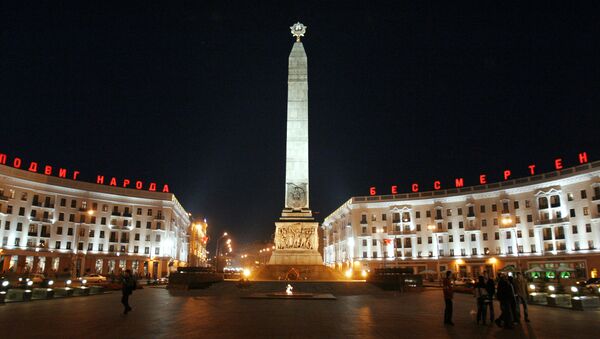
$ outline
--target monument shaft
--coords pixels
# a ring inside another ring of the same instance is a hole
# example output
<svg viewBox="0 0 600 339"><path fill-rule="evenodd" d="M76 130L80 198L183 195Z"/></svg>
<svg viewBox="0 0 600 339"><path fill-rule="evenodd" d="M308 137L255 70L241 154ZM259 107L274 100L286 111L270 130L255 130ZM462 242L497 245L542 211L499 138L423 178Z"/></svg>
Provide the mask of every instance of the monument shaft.
<svg viewBox="0 0 600 339"><path fill-rule="evenodd" d="M287 116L286 161L286 181L285 208L297 211L305 209L309 209L309 179L308 156L308 84L307 57L302 42L298 41L294 43L289 57L288 70L288 93Z"/></svg>
<svg viewBox="0 0 600 339"><path fill-rule="evenodd" d="M275 238L274 236L275 248L269 262L270 267L279 266L282 272L298 265L305 266L323 266L322 258L318 251L318 222L314 221L309 206L308 125L308 84L307 57L300 39L306 31L306 27L300 23L296 23L291 28L296 40L289 56L288 73L288 91L286 153L286 180L285 203L280 220L276 223Z"/></svg>

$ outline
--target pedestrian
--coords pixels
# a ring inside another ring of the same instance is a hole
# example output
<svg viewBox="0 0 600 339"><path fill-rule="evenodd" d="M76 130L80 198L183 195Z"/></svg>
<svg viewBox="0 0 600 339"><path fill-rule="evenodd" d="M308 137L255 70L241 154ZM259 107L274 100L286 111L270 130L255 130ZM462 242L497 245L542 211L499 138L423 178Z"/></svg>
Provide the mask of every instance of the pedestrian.
<svg viewBox="0 0 600 339"><path fill-rule="evenodd" d="M490 321L491 325L493 323L495 319L494 304L494 298L496 290L495 286L494 279L488 275L488 276L486 284L486 290L488 295L488 299L486 301L486 307L489 307Z"/></svg>
<svg viewBox="0 0 600 339"><path fill-rule="evenodd" d="M522 272L517 272L517 275L515 281L516 292L517 310L517 314L519 314L518 319L520 319L520 309L522 304L523 310L523 314L525 322L530 322L528 315L528 307L527 303L528 298L527 291L527 282L521 273Z"/></svg>
<svg viewBox="0 0 600 339"><path fill-rule="evenodd" d="M123 274L121 278L122 288L122 295L121 302L124 307L124 314L126 314L132 310L131 306L129 304L129 297L136 288L136 283L135 279L132 275L130 269L126 269Z"/></svg>
<svg viewBox="0 0 600 339"><path fill-rule="evenodd" d="M507 278L504 274L500 274L498 281L497 293L497 297L500 303L501 313L498 319L495 320L495 322L499 327L510 328L514 328L511 306L511 298L514 302L514 292L512 286L509 282Z"/></svg>
<svg viewBox="0 0 600 339"><path fill-rule="evenodd" d="M514 277L511 275L508 276L508 282L510 283L512 290L513 296L514 297L509 300L513 323L520 323L520 318L519 309L517 303L517 297L518 299L516 283Z"/></svg>
<svg viewBox="0 0 600 339"><path fill-rule="evenodd" d="M486 323L486 315L487 307L486 303L488 299L488 297L485 280L483 276L479 276L477 284L475 285L474 292L477 304L477 325L481 321L484 326Z"/></svg>
<svg viewBox="0 0 600 339"><path fill-rule="evenodd" d="M443 281L443 292L445 303L444 320L444 324L453 326L454 324L452 321L453 305L452 301L453 297L453 291L451 277L452 271L446 271L446 277Z"/></svg>

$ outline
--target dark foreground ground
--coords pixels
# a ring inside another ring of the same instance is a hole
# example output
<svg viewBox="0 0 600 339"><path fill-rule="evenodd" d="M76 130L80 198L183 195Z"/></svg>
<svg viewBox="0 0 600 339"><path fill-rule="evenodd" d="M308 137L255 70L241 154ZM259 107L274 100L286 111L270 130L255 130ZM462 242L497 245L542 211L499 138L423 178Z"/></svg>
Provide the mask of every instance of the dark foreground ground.
<svg viewBox="0 0 600 339"><path fill-rule="evenodd" d="M171 292L163 288L147 288L135 291L130 301L134 311L123 316L119 292L98 296L7 304L0 306L0 337L7 338L171 338L180 337L193 338L453 338L600 338L600 311L575 311L537 306L530 306L531 323L522 325L513 330L506 330L491 326L477 326L471 311L475 309L472 296L460 294L455 295L455 327L445 327L442 322L443 302L440 289L431 289L418 293L400 293L382 291L365 283L293 283L295 291L335 294L337 300L267 300L241 299L240 296L252 293L284 290L285 283L265 282L257 283L247 290L239 290L234 283L225 282L203 290Z"/></svg>

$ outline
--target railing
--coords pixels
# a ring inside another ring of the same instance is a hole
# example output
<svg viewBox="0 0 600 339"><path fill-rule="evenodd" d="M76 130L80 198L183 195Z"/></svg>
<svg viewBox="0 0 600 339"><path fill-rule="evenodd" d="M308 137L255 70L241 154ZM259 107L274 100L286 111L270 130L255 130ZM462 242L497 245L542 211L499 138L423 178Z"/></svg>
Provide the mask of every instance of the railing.
<svg viewBox="0 0 600 339"><path fill-rule="evenodd" d="M544 225L562 223L567 222L569 221L569 217L565 217L563 218L546 219L540 220L536 220L534 223L534 225Z"/></svg>
<svg viewBox="0 0 600 339"><path fill-rule="evenodd" d="M465 227L465 231L477 231L481 230L481 226L479 225L471 225L473 226L466 225Z"/></svg>
<svg viewBox="0 0 600 339"><path fill-rule="evenodd" d="M116 212L114 211L110 214L113 216L121 216L121 213L120 212Z"/></svg>
<svg viewBox="0 0 600 339"><path fill-rule="evenodd" d="M0 195L0 200L8 201L9 199L9 197L8 196Z"/></svg>
<svg viewBox="0 0 600 339"><path fill-rule="evenodd" d="M123 217L131 218L132 216L132 214L130 213L123 213Z"/></svg>
<svg viewBox="0 0 600 339"><path fill-rule="evenodd" d="M416 230L394 230L396 231L391 231L386 234L390 235L403 235L412 234L416 234Z"/></svg>
<svg viewBox="0 0 600 339"><path fill-rule="evenodd" d="M161 215L159 217L158 215L153 218L156 220L165 220L165 217Z"/></svg>

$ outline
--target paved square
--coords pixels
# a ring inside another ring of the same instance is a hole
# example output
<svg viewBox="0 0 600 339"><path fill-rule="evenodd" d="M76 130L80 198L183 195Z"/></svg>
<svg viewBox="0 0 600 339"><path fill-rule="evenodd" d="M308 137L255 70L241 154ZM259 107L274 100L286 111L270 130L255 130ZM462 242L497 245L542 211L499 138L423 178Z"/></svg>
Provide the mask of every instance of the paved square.
<svg viewBox="0 0 600 339"><path fill-rule="evenodd" d="M294 291L313 293L332 293L338 300L310 300L242 299L245 295L285 290L285 283L274 282L256 283L248 289L239 289L230 281L202 290L173 292L160 288L147 288L135 291L130 301L134 311L123 316L119 292L98 296L7 304L0 306L0 326L3 338L171 338L175 337L230 338L478 338L488 337L509 338L598 338L600 311L575 311L537 306L530 306L531 323L522 325L513 330L506 330L491 326L477 326L470 312L476 308L472 295L455 294L454 327L446 327L442 325L443 302L440 290L433 289L418 293L399 293L384 291L364 283L293 283Z"/></svg>

